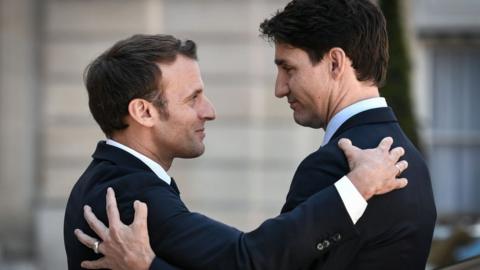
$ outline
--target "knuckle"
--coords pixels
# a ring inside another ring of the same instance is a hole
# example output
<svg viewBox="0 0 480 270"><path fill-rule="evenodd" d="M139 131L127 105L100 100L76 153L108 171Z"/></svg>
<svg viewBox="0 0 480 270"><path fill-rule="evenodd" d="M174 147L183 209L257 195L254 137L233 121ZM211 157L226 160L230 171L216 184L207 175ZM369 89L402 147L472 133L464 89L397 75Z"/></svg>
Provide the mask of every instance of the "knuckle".
<svg viewBox="0 0 480 270"><path fill-rule="evenodd" d="M109 234L113 236L114 236L118 235L120 230L119 229L116 225L111 225L111 227L109 229Z"/></svg>

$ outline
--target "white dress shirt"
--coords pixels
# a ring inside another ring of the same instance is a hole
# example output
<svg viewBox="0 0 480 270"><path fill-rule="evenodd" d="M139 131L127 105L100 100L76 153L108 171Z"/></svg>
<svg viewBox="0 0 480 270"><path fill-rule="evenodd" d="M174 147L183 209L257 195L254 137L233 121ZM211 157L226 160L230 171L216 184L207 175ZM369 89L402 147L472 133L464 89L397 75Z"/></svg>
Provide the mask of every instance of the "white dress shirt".
<svg viewBox="0 0 480 270"><path fill-rule="evenodd" d="M322 146L328 143L340 126L353 116L361 112L372 109L384 107L388 107L384 98L377 97L360 101L349 106L343 109L334 116L327 126L322 144ZM355 187L351 181L345 176L344 176L334 184L354 224L358 221L363 214L367 206L367 202Z"/></svg>
<svg viewBox="0 0 480 270"><path fill-rule="evenodd" d="M171 178L166 172L161 165L144 155L126 146L111 139L107 139L106 144L117 147L131 154L140 160L152 170L158 177L169 185L170 185L171 181Z"/></svg>

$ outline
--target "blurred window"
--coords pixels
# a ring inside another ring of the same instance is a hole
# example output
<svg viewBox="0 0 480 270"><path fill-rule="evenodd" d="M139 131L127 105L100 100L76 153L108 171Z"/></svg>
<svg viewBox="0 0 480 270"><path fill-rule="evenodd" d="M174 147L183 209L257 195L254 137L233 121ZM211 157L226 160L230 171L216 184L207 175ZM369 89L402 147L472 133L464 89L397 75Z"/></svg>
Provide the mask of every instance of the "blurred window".
<svg viewBox="0 0 480 270"><path fill-rule="evenodd" d="M431 78L431 107L432 118L430 134L432 140L427 140L427 148L433 185L435 190L437 207L440 214L463 213L473 213L480 214L480 64L480 45L439 45L432 46L429 55L429 63Z"/></svg>

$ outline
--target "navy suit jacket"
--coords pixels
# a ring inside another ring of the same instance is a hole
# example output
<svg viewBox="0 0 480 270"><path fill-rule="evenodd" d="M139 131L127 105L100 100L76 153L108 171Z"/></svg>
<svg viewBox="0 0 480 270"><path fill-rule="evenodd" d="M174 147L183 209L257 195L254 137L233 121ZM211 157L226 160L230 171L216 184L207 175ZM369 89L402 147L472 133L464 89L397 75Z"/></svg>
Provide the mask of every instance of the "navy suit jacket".
<svg viewBox="0 0 480 270"><path fill-rule="evenodd" d="M167 263L186 269L298 269L300 265L310 264L325 252L316 247L329 238L333 245L339 245L355 236L357 232L336 190L333 186L323 188L316 194L307 199L293 210L265 222L251 232L245 233L197 213L190 212L181 200L178 190L162 181L142 162L132 155L116 147L100 142L93 156L93 160L73 188L67 204L64 223L64 237L69 269L81 269L80 264L81 260L92 260L102 257L79 242L74 235L74 229L79 228L88 234L96 236L84 219L82 207L86 204L90 205L99 219L107 224L105 204L106 188L111 187L115 190L121 218L124 223L129 224L134 220L133 201L139 200L147 203L149 209L148 218L148 226L150 239L153 251L164 260L156 258L150 269L177 269ZM327 180L315 179L321 183Z"/></svg>
<svg viewBox="0 0 480 270"><path fill-rule="evenodd" d="M367 209L356 225L359 234L341 245L333 245L327 246L325 255L310 265L301 266L305 269L339 270L346 269L387 269L391 270L400 269L425 269L426 262L430 248L436 216L436 211L428 169L421 155L403 132L390 108L378 108L362 112L347 120L336 132L330 142L305 158L299 166L295 174L282 212L286 213L292 210L312 195L334 183L337 179L349 171L348 163L343 153L337 146L338 140L342 138L349 138L355 146L362 148L375 148L383 137L391 136L394 141L394 147L401 146L405 149L406 153L403 158L409 162L409 168L400 176L408 178L409 182L406 188L383 195L373 197L368 203ZM325 211L336 211L333 209L325 209Z"/></svg>

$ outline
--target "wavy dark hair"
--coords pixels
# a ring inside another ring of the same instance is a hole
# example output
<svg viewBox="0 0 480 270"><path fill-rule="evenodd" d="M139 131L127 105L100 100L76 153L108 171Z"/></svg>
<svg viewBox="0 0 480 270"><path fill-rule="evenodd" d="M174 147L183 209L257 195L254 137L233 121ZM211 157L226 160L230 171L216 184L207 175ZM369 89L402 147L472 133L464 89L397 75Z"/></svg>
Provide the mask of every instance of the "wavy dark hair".
<svg viewBox="0 0 480 270"><path fill-rule="evenodd" d="M118 42L95 59L85 70L84 79L89 98L89 108L94 118L108 138L115 131L124 129L129 126L123 120L128 114L128 106L131 100L138 98L143 98L153 103L168 116L166 108L166 101L163 94L163 89L160 89L162 72L157 64L174 62L178 54L197 60L196 45L192 40L182 41L170 35L136 35Z"/></svg>
<svg viewBox="0 0 480 270"><path fill-rule="evenodd" d="M380 9L368 0L293 0L282 10L277 11L271 18L263 21L260 26L261 36L270 41L288 44L301 49L307 52L313 65L318 63L331 48L338 47L342 48L351 61L359 81L370 81L375 85L380 87L384 84L389 57L388 48L388 39L385 19Z"/></svg>

